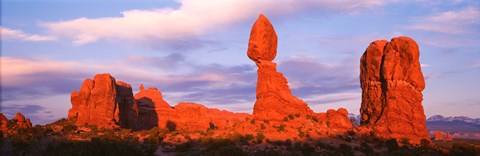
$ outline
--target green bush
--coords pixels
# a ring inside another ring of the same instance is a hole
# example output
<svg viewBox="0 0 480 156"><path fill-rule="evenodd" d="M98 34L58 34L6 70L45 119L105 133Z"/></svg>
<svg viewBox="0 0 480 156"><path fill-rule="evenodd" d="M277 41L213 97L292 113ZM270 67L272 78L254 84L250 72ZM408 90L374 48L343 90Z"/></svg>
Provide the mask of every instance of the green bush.
<svg viewBox="0 0 480 156"><path fill-rule="evenodd" d="M278 131L281 132L285 130L285 126L287 125L282 124L278 127Z"/></svg>
<svg viewBox="0 0 480 156"><path fill-rule="evenodd" d="M262 139L265 139L265 135L262 133L257 133L257 134L256 138L259 143L260 143L264 140Z"/></svg>
<svg viewBox="0 0 480 156"><path fill-rule="evenodd" d="M330 121L327 121L326 123L327 127L330 127L331 125Z"/></svg>
<svg viewBox="0 0 480 156"><path fill-rule="evenodd" d="M255 120L253 119L251 120L250 121L250 122L252 125L255 124Z"/></svg>
<svg viewBox="0 0 480 156"><path fill-rule="evenodd" d="M269 120L264 120L264 123L269 124Z"/></svg>
<svg viewBox="0 0 480 156"><path fill-rule="evenodd" d="M260 126L262 130L266 129L265 125L262 123L261 122Z"/></svg>
<svg viewBox="0 0 480 156"><path fill-rule="evenodd" d="M430 141L427 139L421 139L420 143L422 147L429 147L430 145Z"/></svg>
<svg viewBox="0 0 480 156"><path fill-rule="evenodd" d="M454 143L452 146L451 155L462 155L469 156L480 155L480 149L475 147L475 146L465 143Z"/></svg>
<svg viewBox="0 0 480 156"><path fill-rule="evenodd" d="M288 117L290 120L294 119L294 115L293 114L289 114Z"/></svg>
<svg viewBox="0 0 480 156"><path fill-rule="evenodd" d="M398 144L396 140L397 139L392 138L392 139L387 140L385 143L389 152L393 152L398 150L399 148Z"/></svg>
<svg viewBox="0 0 480 156"><path fill-rule="evenodd" d="M252 134L246 134L245 136L246 140L253 140L254 139L254 135Z"/></svg>
<svg viewBox="0 0 480 156"><path fill-rule="evenodd" d="M345 155L353 155L354 151L353 151L352 147L349 146L345 144L340 144L339 148L340 152L344 154Z"/></svg>
<svg viewBox="0 0 480 156"><path fill-rule="evenodd" d="M300 115L301 114L297 113L296 112L295 117L299 118L297 117L300 117Z"/></svg>
<svg viewBox="0 0 480 156"><path fill-rule="evenodd" d="M313 118L312 116L312 120L315 122L318 122L318 118L314 116Z"/></svg>
<svg viewBox="0 0 480 156"><path fill-rule="evenodd" d="M301 138L305 137L305 133L303 132L299 132L298 136Z"/></svg>
<svg viewBox="0 0 480 156"><path fill-rule="evenodd" d="M288 117L284 117L283 121L288 121Z"/></svg>

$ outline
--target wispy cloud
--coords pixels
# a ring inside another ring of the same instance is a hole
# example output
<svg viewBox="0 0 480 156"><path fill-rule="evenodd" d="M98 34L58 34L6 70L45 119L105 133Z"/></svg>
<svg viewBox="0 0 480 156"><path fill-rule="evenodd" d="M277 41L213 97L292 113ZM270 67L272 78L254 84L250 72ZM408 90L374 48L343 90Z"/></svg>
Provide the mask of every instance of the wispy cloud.
<svg viewBox="0 0 480 156"><path fill-rule="evenodd" d="M468 7L458 10L441 12L433 15L420 17L414 19L413 24L404 28L415 30L431 31L449 34L455 34L468 33L475 29L474 28L479 26L480 22L480 12L478 8L472 6Z"/></svg>
<svg viewBox="0 0 480 156"><path fill-rule="evenodd" d="M340 12L356 12L377 7L387 3L387 1L377 0L366 0L362 1L348 0L339 1L335 0L318 1L314 0L305 0L301 2L290 0L264 0L260 1L256 0L211 0L207 1L193 0L179 0L180 6L178 9L166 8L161 8L146 10L130 10L122 12L120 17L84 18L55 22L47 22L42 25L56 36L73 40L73 44L78 45L83 45L104 39L109 40L127 40L141 42L148 42L152 40L161 40L166 41L198 36L212 31L221 30L232 24L254 18L261 13L265 13L274 16L274 15L295 13L310 9L335 11Z"/></svg>
<svg viewBox="0 0 480 156"><path fill-rule="evenodd" d="M12 29L4 27L0 27L1 36L2 40L15 40L30 41L34 42L43 41L51 41L56 40L56 37L52 36L35 35L29 34L26 33L20 30Z"/></svg>

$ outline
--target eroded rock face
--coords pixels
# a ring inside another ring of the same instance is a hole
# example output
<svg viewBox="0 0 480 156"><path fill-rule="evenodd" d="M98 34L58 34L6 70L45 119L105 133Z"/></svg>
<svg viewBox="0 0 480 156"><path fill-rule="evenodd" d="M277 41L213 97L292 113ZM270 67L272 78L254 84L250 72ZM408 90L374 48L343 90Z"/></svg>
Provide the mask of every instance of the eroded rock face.
<svg viewBox="0 0 480 156"><path fill-rule="evenodd" d="M287 79L280 73L276 71L276 64L272 60L276 57L277 37L274 28L265 16L260 15L252 28L247 55L251 60L255 62L258 68L257 75L258 73L258 79L256 93L257 100L254 106L253 114L255 118L261 120L266 119L277 120L281 120L286 116L290 114L295 114L299 113L303 115L312 115L313 111L308 106L305 102L292 95L288 85Z"/></svg>
<svg viewBox="0 0 480 156"><path fill-rule="evenodd" d="M69 111L68 118L75 120L75 123L80 125L85 124L90 124L97 125L101 127L112 128L120 126L124 127L128 127L134 124L135 119L133 119L135 116L136 106L133 100L133 96L131 90L131 86L128 84L120 81L116 82L114 78L109 74L97 74L93 80L87 78L78 92L72 92L71 97L72 107Z"/></svg>
<svg viewBox="0 0 480 156"><path fill-rule="evenodd" d="M418 46L415 41L407 37L392 38L391 42L383 40L372 42L363 55L360 62L360 79L362 91L362 103L360 111L361 115L361 123L372 127L378 136L388 138L396 138L398 139L407 138L413 143L419 143L421 139L429 139L428 133L426 127L426 119L422 104L423 97L422 92L425 87L423 75L420 67Z"/></svg>
<svg viewBox="0 0 480 156"><path fill-rule="evenodd" d="M157 88L151 87L145 90L143 85L140 86L140 91L135 95L135 99L137 103L139 110L139 120L138 122L142 125L137 129L148 129L159 126L161 127L165 127L170 117L171 116L175 115L175 111L163 98L161 92Z"/></svg>

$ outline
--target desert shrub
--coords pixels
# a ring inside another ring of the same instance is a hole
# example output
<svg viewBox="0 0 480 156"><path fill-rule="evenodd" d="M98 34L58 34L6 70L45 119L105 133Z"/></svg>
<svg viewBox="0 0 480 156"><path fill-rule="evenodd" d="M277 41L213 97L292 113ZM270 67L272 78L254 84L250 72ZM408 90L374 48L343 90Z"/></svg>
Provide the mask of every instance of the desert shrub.
<svg viewBox="0 0 480 156"><path fill-rule="evenodd" d="M402 143L404 145L408 145L409 143L409 139L407 138L402 138L400 139L400 143Z"/></svg>
<svg viewBox="0 0 480 156"><path fill-rule="evenodd" d="M422 147L426 147L430 146L430 141L426 139L421 139L420 143Z"/></svg>
<svg viewBox="0 0 480 156"><path fill-rule="evenodd" d="M347 130L347 135L351 136L355 135L355 132L352 130L348 131Z"/></svg>
<svg viewBox="0 0 480 156"><path fill-rule="evenodd" d="M369 133L371 137L374 137L375 135L375 131L370 131L370 133Z"/></svg>
<svg viewBox="0 0 480 156"><path fill-rule="evenodd" d="M312 120L315 122L318 122L318 118L314 116L313 118L312 116Z"/></svg>
<svg viewBox="0 0 480 156"><path fill-rule="evenodd" d="M284 121L288 121L288 117L284 117L283 120Z"/></svg>
<svg viewBox="0 0 480 156"><path fill-rule="evenodd" d="M257 133L257 134L256 138L259 143L260 143L264 140L262 139L265 139L265 135L262 133Z"/></svg>
<svg viewBox="0 0 480 156"><path fill-rule="evenodd" d="M236 146L234 141L226 139L210 139L204 143L204 146L206 146L206 148L202 153L201 155L216 155L221 156L225 155L240 156L248 155L247 153L240 148Z"/></svg>
<svg viewBox="0 0 480 156"><path fill-rule="evenodd" d="M298 136L301 138L305 137L305 133L303 132L299 132Z"/></svg>
<svg viewBox="0 0 480 156"><path fill-rule="evenodd" d="M311 116L310 115L306 115L306 119L311 119Z"/></svg>
<svg viewBox="0 0 480 156"><path fill-rule="evenodd" d="M266 129L265 125L262 123L261 123L260 127L262 130Z"/></svg>
<svg viewBox="0 0 480 156"><path fill-rule="evenodd" d="M297 117L300 117L300 115L301 114L297 113L296 112L295 117L299 118Z"/></svg>
<svg viewBox="0 0 480 156"><path fill-rule="evenodd" d="M269 124L269 120L264 120L264 123Z"/></svg>
<svg viewBox="0 0 480 156"><path fill-rule="evenodd" d="M326 121L327 128L328 127L332 126L331 125L330 121Z"/></svg>
<svg viewBox="0 0 480 156"><path fill-rule="evenodd" d="M396 139L393 138L388 140L385 142L385 146L386 145L389 152L391 152L395 151L399 149L398 143L397 143Z"/></svg>
<svg viewBox="0 0 480 156"><path fill-rule="evenodd" d="M475 146L465 143L454 143L452 146L451 155L456 155L469 156L480 155L480 150L479 148L475 148Z"/></svg>
<svg viewBox="0 0 480 156"><path fill-rule="evenodd" d="M351 146L344 144L340 144L339 147L340 152L344 154L345 155L353 155L354 152Z"/></svg>
<svg viewBox="0 0 480 156"><path fill-rule="evenodd" d="M245 137L246 140L253 140L254 139L254 135L252 134L246 134Z"/></svg>
<svg viewBox="0 0 480 156"><path fill-rule="evenodd" d="M253 119L251 120L250 121L250 122L252 125L255 124L255 120Z"/></svg>
<svg viewBox="0 0 480 156"><path fill-rule="evenodd" d="M364 142L362 142L360 146L360 150L364 153L366 154L364 155L373 155L374 151L373 148L368 145L368 143Z"/></svg>
<svg viewBox="0 0 480 156"><path fill-rule="evenodd" d="M152 146L144 144L138 144L137 142L121 141L114 141L98 138L94 138L90 141L58 141L48 146L44 154L55 156L62 156L66 154L71 155L87 156L94 155L152 155L155 150L156 150L156 146Z"/></svg>
<svg viewBox="0 0 480 156"><path fill-rule="evenodd" d="M290 120L294 119L294 115L293 114L289 114L288 117Z"/></svg>
<svg viewBox="0 0 480 156"><path fill-rule="evenodd" d="M329 144L324 143L320 141L317 141L316 144L316 146L321 147L321 148L329 151L333 151L337 149L336 148Z"/></svg>
<svg viewBox="0 0 480 156"><path fill-rule="evenodd" d="M75 131L79 128L78 127L72 124L66 124L65 126L64 124L62 131L67 133L70 132Z"/></svg>
<svg viewBox="0 0 480 156"><path fill-rule="evenodd" d="M285 126L287 125L281 124L278 128L277 130L280 132L284 131L285 130Z"/></svg>
<svg viewBox="0 0 480 156"><path fill-rule="evenodd" d="M258 150L254 153L253 154L253 155L258 156L278 156L283 154L279 152L274 150Z"/></svg>

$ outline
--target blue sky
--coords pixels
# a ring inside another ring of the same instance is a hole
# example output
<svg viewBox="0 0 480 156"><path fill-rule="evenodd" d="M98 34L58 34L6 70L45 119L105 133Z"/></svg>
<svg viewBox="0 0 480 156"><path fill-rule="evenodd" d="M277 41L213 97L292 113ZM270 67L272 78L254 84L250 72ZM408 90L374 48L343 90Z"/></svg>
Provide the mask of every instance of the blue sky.
<svg viewBox="0 0 480 156"><path fill-rule="evenodd" d="M307 102L314 111L323 112L330 108L345 107L351 113L358 114L361 101L361 90L359 84L359 59L370 42L381 39L389 40L397 36L409 36L418 42L421 54L420 60L426 80L423 103L427 117L437 114L448 116L464 115L479 118L480 100L478 93L480 73L480 0L406 0L366 0L362 1L348 0L326 0L322 1L308 0L207 0L106 0L99 2L94 1L26 0L3 0L2 5L1 22L1 112L11 118L18 110L31 118L34 123L43 124L65 117L70 106L70 93L78 89L85 78L91 78L98 73L111 73L116 79L132 84L136 93L140 84L159 88L171 106L182 101L189 101L231 111L251 113L255 99L256 75L256 66L246 55L249 34L252 25L260 13L265 14L274 26L279 38L278 53L275 60L279 69L289 81L293 94Z"/></svg>

